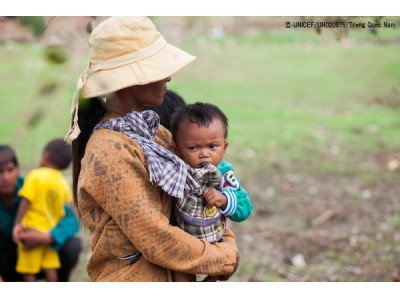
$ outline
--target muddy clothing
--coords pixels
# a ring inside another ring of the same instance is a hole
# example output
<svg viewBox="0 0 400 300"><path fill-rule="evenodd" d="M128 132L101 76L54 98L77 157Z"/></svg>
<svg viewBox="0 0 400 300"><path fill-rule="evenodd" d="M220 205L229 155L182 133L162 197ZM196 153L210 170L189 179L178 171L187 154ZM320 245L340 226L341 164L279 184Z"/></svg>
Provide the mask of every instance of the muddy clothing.
<svg viewBox="0 0 400 300"><path fill-rule="evenodd" d="M121 133L106 129L100 129L92 134L86 148L78 184L78 201L83 223L90 230L92 255L87 265L87 272L93 281L172 281L170 269L193 274L199 273L213 275L231 274L236 263L235 240L232 232L228 228L224 237L226 242L213 245L195 238L175 226L169 224L173 200L165 192L151 184L146 162L141 147L129 137ZM171 149L172 139L170 133L165 128L160 127L154 141L167 149ZM137 251L143 255L135 261L123 258L132 257ZM102 121L121 116L116 114L107 114Z"/></svg>

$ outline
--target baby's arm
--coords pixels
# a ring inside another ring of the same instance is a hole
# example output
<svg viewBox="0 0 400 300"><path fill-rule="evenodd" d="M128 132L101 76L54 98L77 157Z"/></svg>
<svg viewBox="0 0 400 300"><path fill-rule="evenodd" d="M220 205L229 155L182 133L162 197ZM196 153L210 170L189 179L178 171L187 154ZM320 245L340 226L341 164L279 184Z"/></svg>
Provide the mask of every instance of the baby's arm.
<svg viewBox="0 0 400 300"><path fill-rule="evenodd" d="M239 222L246 220L251 214L253 210L253 206L246 190L241 186L239 181L234 172L233 166L228 162L222 161L218 168L222 175L222 180L221 185L222 193L227 199L226 206L223 210L222 213L227 217L234 221Z"/></svg>
<svg viewBox="0 0 400 300"><path fill-rule="evenodd" d="M29 208L30 204L30 203L26 198L22 197L21 198L17 213L13 230L13 238L14 242L18 242L20 239L20 235L23 229L21 222L25 214Z"/></svg>
<svg viewBox="0 0 400 300"><path fill-rule="evenodd" d="M224 188L221 192L211 187L204 189L203 194L202 194L206 201L209 207L210 206L214 205L221 209L223 214L228 217L233 221L240 222L246 220L251 214L253 210L253 206L248 195L247 191L243 188L239 186L237 190L230 188Z"/></svg>
<svg viewBox="0 0 400 300"><path fill-rule="evenodd" d="M223 194L227 196L227 204L228 202L226 209L222 213L230 219L237 222L241 222L247 219L251 214L253 210L253 206L247 192L244 188L240 187L238 190L233 190L229 188L223 189Z"/></svg>

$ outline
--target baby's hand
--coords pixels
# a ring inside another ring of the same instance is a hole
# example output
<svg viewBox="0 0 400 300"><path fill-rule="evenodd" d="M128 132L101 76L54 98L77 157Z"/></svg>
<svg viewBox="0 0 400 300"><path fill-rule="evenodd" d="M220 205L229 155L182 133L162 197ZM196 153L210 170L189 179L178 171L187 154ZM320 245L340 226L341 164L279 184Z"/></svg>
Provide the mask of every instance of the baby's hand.
<svg viewBox="0 0 400 300"><path fill-rule="evenodd" d="M217 207L222 209L223 210L226 208L227 200L226 196L214 188L208 187L210 188L205 188L202 194L206 201L209 207L210 206L214 205Z"/></svg>

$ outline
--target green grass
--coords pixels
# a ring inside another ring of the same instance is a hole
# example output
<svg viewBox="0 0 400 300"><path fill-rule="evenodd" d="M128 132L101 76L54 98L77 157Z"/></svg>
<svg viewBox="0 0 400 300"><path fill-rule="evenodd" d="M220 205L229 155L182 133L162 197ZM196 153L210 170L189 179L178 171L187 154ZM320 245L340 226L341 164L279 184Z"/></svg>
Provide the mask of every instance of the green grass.
<svg viewBox="0 0 400 300"><path fill-rule="evenodd" d="M45 143L50 139L64 136L68 128L70 101L73 92L78 71L74 68L73 64L67 63L62 66L55 66L45 60L44 55L45 48L37 44L5 44L0 46L0 63L2 67L0 73L0 92L3 100L0 115L0 129L1 143L10 144L16 149L23 166L34 167ZM54 86L54 89L43 92L43 88L50 85Z"/></svg>
<svg viewBox="0 0 400 300"><path fill-rule="evenodd" d="M312 32L295 33L281 30L247 38L243 37L228 36L223 41L201 38L202 47L198 47L198 38L183 46L199 57L192 65L183 71L184 75L178 74L179 81L171 82L171 86L183 94L189 102L200 101L208 101L218 104L227 114L230 120L230 130L229 137L233 151L228 153L234 160L245 157L248 149L254 150L257 157L288 159L310 157L319 157L334 145L340 148L338 158L345 166L355 152L399 151L399 143L397 138L399 125L399 111L383 106L379 106L374 103L375 97L384 97L400 85L400 58L398 54L399 45L365 44L344 46L335 41L333 37L320 36ZM336 161L328 168L331 172L335 167Z"/></svg>
<svg viewBox="0 0 400 300"><path fill-rule="evenodd" d="M286 160L313 158L321 159L320 170L337 171L341 165L346 167L355 153L396 152L400 149L397 137L399 125L399 111L373 102L376 97L386 97L394 89L400 87L400 68L399 45L395 43L374 43L386 39L399 40L400 31L382 30L378 37L359 31L350 31L351 44L347 45L336 41L335 36L328 32L319 35L312 31L288 30L263 30L251 35L228 34L219 40L203 34L186 38L179 46L198 57L196 61L176 74L168 86L181 94L187 102L203 101L217 104L225 111L230 121L229 139L231 144L227 155L229 159L255 167L261 162L268 163L277 159ZM28 44L2 44L0 48L0 90L3 105L0 114L0 129L1 143L10 143L16 148L25 166L34 166L44 144L51 138L64 136L68 128L70 100L79 74L86 64L86 53L71 55L67 64L55 67L44 60L43 49L40 45ZM56 85L56 90L46 95L40 94L40 88L50 83ZM333 156L326 156L333 147L340 152Z"/></svg>

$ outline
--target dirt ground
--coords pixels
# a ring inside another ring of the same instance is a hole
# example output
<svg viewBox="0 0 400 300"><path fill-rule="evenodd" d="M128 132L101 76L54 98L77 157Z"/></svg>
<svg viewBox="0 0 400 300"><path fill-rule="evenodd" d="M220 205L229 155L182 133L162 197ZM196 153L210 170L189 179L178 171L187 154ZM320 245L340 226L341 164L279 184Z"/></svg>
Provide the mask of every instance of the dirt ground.
<svg viewBox="0 0 400 300"><path fill-rule="evenodd" d="M400 204L398 196L400 191L398 173L390 178L366 183L356 177L337 174L316 174L294 173L280 170L269 176L263 176L250 183L244 182L252 192L255 212L247 222L230 224L236 234L241 255L241 264L237 274L231 279L235 281L293 281L297 282L312 281L352 281L375 282L399 280L400 262Z"/></svg>

